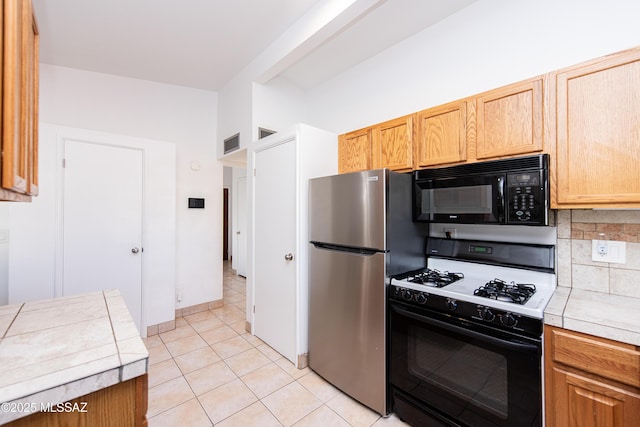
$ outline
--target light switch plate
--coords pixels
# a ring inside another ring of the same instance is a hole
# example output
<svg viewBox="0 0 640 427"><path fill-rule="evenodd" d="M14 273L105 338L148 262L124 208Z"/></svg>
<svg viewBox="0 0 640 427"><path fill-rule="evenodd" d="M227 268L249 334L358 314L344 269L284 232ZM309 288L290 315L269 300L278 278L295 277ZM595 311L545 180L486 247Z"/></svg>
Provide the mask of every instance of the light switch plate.
<svg viewBox="0 0 640 427"><path fill-rule="evenodd" d="M626 242L621 241L599 240L592 240L592 261L613 263L626 264ZM605 252L602 254L598 253L600 252Z"/></svg>

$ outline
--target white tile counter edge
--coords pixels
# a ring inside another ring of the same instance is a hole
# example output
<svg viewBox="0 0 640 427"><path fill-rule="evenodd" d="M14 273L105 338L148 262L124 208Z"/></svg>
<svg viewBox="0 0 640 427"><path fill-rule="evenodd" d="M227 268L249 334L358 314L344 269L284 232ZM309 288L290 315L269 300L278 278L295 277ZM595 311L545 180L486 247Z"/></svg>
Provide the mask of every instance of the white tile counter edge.
<svg viewBox="0 0 640 427"><path fill-rule="evenodd" d="M636 298L585 290L562 287L558 287L547 307L544 316L545 324L630 344L640 346L640 299Z"/></svg>
<svg viewBox="0 0 640 427"><path fill-rule="evenodd" d="M148 372L148 353L122 298L117 290L102 291L108 312L113 332L114 343L117 348L116 360L107 364L113 367L105 370L99 367L106 364L96 361L94 373L82 378L77 377L83 370L87 375L87 364L66 369L67 375L63 371L53 372L48 376L61 378L60 385L43 390L34 391L30 383L34 385L46 378L41 377L21 383L16 383L14 391L23 396L0 403L0 425L26 416L39 411L48 404L63 403L116 384L141 376ZM0 315L19 315L20 305L0 307ZM9 330L9 324L5 330L0 331L0 338ZM67 378L68 382L62 384L63 378Z"/></svg>

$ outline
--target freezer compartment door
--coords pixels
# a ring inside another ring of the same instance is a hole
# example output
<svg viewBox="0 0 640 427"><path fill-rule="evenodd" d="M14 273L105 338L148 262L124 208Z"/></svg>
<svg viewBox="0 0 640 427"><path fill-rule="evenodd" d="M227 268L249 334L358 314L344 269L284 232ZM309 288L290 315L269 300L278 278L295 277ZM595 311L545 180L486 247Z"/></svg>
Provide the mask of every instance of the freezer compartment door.
<svg viewBox="0 0 640 427"><path fill-rule="evenodd" d="M311 179L309 183L309 241L323 242L346 246L379 249L386 249L385 234L386 190L388 171L382 169Z"/></svg>
<svg viewBox="0 0 640 427"><path fill-rule="evenodd" d="M381 253L362 254L324 249L311 245L309 263L309 367L329 382L350 396L383 415L387 412L386 398L385 277L385 255Z"/></svg>

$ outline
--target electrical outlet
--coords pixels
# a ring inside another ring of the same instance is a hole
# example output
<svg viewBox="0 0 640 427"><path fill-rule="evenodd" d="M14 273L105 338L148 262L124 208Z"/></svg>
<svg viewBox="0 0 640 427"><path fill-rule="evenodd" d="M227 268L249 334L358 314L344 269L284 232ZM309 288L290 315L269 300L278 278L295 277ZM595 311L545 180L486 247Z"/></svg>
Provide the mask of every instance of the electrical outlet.
<svg viewBox="0 0 640 427"><path fill-rule="evenodd" d="M599 240L592 240L592 261L613 263L626 264L626 242L621 241Z"/></svg>
<svg viewBox="0 0 640 427"><path fill-rule="evenodd" d="M456 228L445 227L444 229L443 227L443 231L446 238L450 238L454 239L457 237L456 234Z"/></svg>
<svg viewBox="0 0 640 427"><path fill-rule="evenodd" d="M176 291L176 298L177 302L181 302L183 300L183 296L184 292L182 288L178 288Z"/></svg>

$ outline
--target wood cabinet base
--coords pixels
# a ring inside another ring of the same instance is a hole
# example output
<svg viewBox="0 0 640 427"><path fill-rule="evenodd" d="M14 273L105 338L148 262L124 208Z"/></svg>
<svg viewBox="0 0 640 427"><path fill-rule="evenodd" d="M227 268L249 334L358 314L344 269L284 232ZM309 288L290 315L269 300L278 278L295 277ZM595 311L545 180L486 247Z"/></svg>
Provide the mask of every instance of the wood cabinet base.
<svg viewBox="0 0 640 427"><path fill-rule="evenodd" d="M70 412L41 412L19 419L7 424L8 427L37 426L50 427L60 427L67 426L82 427L105 426L126 426L147 427L146 415L148 404L148 375L141 376L86 395L73 400L65 404L64 408L74 408L83 409L87 412L74 411Z"/></svg>
<svg viewBox="0 0 640 427"><path fill-rule="evenodd" d="M634 346L559 328L545 326L545 399L546 425L550 427L627 427L640 425L640 350Z"/></svg>

